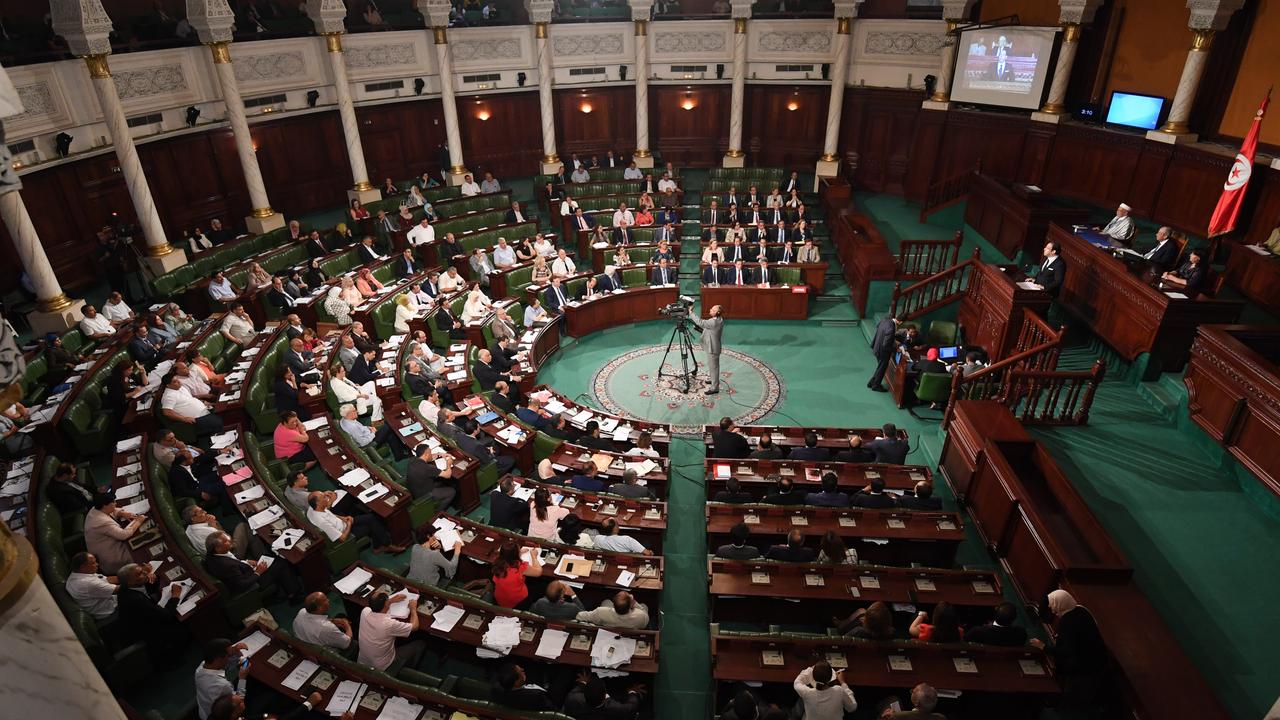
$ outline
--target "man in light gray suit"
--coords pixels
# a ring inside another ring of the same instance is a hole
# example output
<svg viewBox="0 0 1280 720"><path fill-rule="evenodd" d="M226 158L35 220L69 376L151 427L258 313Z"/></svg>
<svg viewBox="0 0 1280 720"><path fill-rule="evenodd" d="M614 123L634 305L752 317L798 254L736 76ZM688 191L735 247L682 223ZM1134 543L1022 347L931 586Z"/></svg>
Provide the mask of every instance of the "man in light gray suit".
<svg viewBox="0 0 1280 720"><path fill-rule="evenodd" d="M702 332L701 347L706 357L708 376L711 386L704 394L713 395L719 393L720 371L721 337L724 323L721 306L717 305L710 309L710 317L705 320L698 317L690 307L689 312L689 318Z"/></svg>

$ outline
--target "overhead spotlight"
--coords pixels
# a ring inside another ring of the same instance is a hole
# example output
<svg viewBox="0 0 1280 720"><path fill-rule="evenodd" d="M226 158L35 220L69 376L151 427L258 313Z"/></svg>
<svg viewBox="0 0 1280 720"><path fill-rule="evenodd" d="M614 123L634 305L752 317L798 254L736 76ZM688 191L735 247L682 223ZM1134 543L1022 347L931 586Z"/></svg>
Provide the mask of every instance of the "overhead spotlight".
<svg viewBox="0 0 1280 720"><path fill-rule="evenodd" d="M524 87L527 81L527 74L524 72L517 72L517 82L519 87Z"/></svg>
<svg viewBox="0 0 1280 720"><path fill-rule="evenodd" d="M194 127L201 113L200 109L194 106L189 106L186 110L186 122L189 127Z"/></svg>
<svg viewBox="0 0 1280 720"><path fill-rule="evenodd" d="M56 151L59 156L65 158L69 155L70 146L74 138L69 134L65 132L60 132L55 138Z"/></svg>
<svg viewBox="0 0 1280 720"><path fill-rule="evenodd" d="M725 71L725 64L716 64L716 75L717 79L723 79Z"/></svg>
<svg viewBox="0 0 1280 720"><path fill-rule="evenodd" d="M619 68L619 76L621 81L626 81L628 72L628 67L625 65L621 65Z"/></svg>
<svg viewBox="0 0 1280 720"><path fill-rule="evenodd" d="M830 71L831 67L829 63L825 63L821 65L821 75L823 80L829 79Z"/></svg>
<svg viewBox="0 0 1280 720"><path fill-rule="evenodd" d="M320 94L317 90L311 90L307 92L306 97L307 104L309 108L315 108L319 100Z"/></svg>
<svg viewBox="0 0 1280 720"><path fill-rule="evenodd" d="M421 95L425 88L425 80L421 78L417 78L414 82L414 91L416 95Z"/></svg>

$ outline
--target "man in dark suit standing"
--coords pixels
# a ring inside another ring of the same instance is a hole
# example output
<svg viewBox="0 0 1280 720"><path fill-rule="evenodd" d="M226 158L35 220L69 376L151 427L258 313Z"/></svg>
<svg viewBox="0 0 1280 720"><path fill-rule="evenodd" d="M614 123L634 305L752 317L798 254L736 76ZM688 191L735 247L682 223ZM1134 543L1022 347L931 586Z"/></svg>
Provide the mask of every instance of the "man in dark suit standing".
<svg viewBox="0 0 1280 720"><path fill-rule="evenodd" d="M1033 282L1048 293L1052 297L1056 299L1064 281L1065 271L1064 261L1059 257L1058 249L1055 242L1051 241L1045 244L1043 252L1044 260L1040 268L1033 277Z"/></svg>
<svg viewBox="0 0 1280 720"><path fill-rule="evenodd" d="M996 609L993 623L971 628L965 635L964 640L973 643L1011 647L1018 647L1026 645L1028 636L1026 629L1016 626L1017 616L1016 606L1008 602L1002 602Z"/></svg>
<svg viewBox="0 0 1280 720"><path fill-rule="evenodd" d="M746 458L750 453L750 446L746 438L741 434L737 432L737 428L732 419L726 416L721 418L719 425L719 430L713 432L712 437L713 446L711 450L711 457L734 459Z"/></svg>
<svg viewBox="0 0 1280 720"><path fill-rule="evenodd" d="M867 383L867 387L875 391L882 392L887 391L882 382L892 359L895 345L895 337L897 329L901 321L895 317L886 317L877 324L871 347L873 354L877 361L877 365L872 377Z"/></svg>

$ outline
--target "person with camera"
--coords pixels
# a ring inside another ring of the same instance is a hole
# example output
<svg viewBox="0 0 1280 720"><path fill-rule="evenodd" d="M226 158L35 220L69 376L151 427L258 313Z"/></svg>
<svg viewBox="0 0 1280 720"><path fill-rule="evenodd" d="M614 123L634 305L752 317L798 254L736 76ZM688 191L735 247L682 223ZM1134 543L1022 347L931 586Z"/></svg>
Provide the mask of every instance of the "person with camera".
<svg viewBox="0 0 1280 720"><path fill-rule="evenodd" d="M689 319L701 331L701 346L706 358L710 388L705 391L705 395L719 394L721 339L724 322L721 305L715 305L710 310L708 318L704 320L698 317L689 306L687 310Z"/></svg>

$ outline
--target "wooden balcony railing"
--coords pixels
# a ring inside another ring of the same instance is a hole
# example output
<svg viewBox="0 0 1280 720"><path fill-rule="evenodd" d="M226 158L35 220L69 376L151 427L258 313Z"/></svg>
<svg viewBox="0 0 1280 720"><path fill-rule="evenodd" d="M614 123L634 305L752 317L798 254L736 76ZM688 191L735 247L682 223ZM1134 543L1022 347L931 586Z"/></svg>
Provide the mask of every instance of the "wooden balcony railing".
<svg viewBox="0 0 1280 720"><path fill-rule="evenodd" d="M904 288L899 283L895 284L890 310L892 316L907 320L918 318L942 306L959 299L967 292L973 267L979 262L980 251L976 247L973 256L968 260L950 267Z"/></svg>
<svg viewBox="0 0 1280 720"><path fill-rule="evenodd" d="M933 183L928 187L919 215L919 221L924 223L929 215L960 200L968 194L974 177L982 171L982 164L980 159L973 169L964 172Z"/></svg>
<svg viewBox="0 0 1280 720"><path fill-rule="evenodd" d="M918 280L925 279L957 264L960 250L963 240L963 231L957 231L952 239L944 240L902 240L896 259L897 267L896 278L900 280Z"/></svg>

